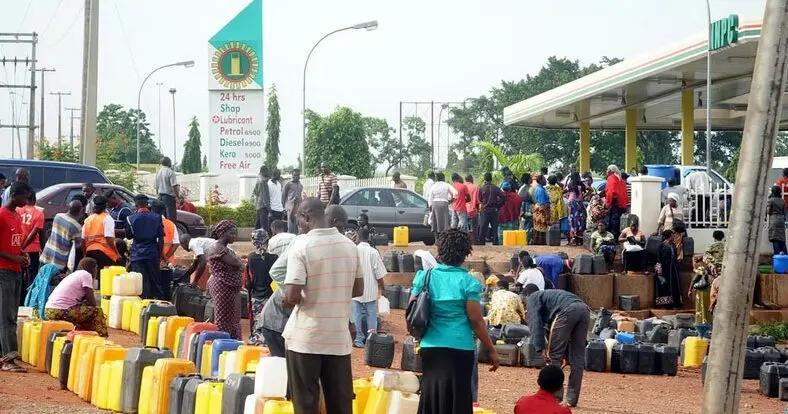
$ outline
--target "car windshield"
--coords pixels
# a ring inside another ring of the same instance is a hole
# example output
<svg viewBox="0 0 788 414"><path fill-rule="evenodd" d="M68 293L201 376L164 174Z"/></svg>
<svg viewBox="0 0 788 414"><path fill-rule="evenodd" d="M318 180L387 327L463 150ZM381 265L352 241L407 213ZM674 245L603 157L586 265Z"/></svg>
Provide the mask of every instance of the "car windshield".
<svg viewBox="0 0 788 414"><path fill-rule="evenodd" d="M36 193L36 197L39 199L46 197L60 190L63 187L55 186L51 186L41 190Z"/></svg>

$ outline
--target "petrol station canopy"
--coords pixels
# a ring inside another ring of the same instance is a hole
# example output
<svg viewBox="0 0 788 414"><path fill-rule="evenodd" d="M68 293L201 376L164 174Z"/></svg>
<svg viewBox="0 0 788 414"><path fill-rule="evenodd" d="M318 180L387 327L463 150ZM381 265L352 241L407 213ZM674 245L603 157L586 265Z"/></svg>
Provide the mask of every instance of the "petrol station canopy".
<svg viewBox="0 0 788 414"><path fill-rule="evenodd" d="M654 130L682 130L686 133L695 130L705 130L706 107L711 106L711 122L713 130L739 130L743 129L758 42L761 31L761 22L738 23L738 16L733 15L712 24L711 89L711 104L706 89L708 34L702 33L686 41L646 55L627 60L505 108L504 121L506 125L550 129L623 130L629 125L631 129ZM781 126L788 120L788 106L783 106Z"/></svg>

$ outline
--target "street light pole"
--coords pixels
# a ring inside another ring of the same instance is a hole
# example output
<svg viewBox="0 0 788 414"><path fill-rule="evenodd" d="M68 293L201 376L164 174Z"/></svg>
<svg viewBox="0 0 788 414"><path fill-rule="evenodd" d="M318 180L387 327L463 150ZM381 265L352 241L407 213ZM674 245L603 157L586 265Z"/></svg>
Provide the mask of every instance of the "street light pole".
<svg viewBox="0 0 788 414"><path fill-rule="evenodd" d="M302 174L305 174L306 156L305 152L306 142L306 94L306 76L309 60L316 47L325 39L333 34L352 29L354 30L363 29L370 31L377 29L378 25L377 20L361 23L332 31L325 35L317 41L311 49L304 64L302 90L302 125L303 129L302 134L302 162L301 164Z"/></svg>
<svg viewBox="0 0 788 414"><path fill-rule="evenodd" d="M707 18L707 36L708 40L707 55L706 92L707 90L706 103L706 160L707 174L711 175L711 104L711 57L712 37L712 33L710 5L710 0L706 0Z"/></svg>
<svg viewBox="0 0 788 414"><path fill-rule="evenodd" d="M162 69L175 66L181 66L189 68L194 66L194 61L186 61L178 62L161 66L155 69L147 75L140 86L138 93L137 106L136 133L136 161L137 169L139 172L140 166L140 125L141 127L140 116L141 96L142 90L146 82L153 74Z"/></svg>
<svg viewBox="0 0 788 414"><path fill-rule="evenodd" d="M173 120L173 140L174 150L173 165L177 165L177 151L176 128L176 121L175 96L176 92L177 92L175 88L171 88L169 91L172 96Z"/></svg>
<svg viewBox="0 0 788 414"><path fill-rule="evenodd" d="M156 85L158 89L158 123L157 127L158 131L158 147L161 152L162 150L162 144L161 111L161 86L163 86L163 82L157 82Z"/></svg>

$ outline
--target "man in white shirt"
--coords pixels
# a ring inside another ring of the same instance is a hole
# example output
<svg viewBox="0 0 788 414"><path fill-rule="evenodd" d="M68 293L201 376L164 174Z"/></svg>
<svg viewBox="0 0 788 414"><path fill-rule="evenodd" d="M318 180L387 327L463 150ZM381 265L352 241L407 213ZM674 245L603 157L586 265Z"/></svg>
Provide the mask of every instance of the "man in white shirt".
<svg viewBox="0 0 788 414"><path fill-rule="evenodd" d="M544 290L546 286L544 274L536 265L532 257L527 252L522 251L519 255L521 270L516 280L516 284L523 286L530 284L536 285L540 290Z"/></svg>
<svg viewBox="0 0 788 414"><path fill-rule="evenodd" d="M282 256L283 250L291 244L296 235L288 232L288 223L282 220L274 220L271 224L271 229L273 236L269 239L267 251L272 254L279 256Z"/></svg>
<svg viewBox="0 0 788 414"><path fill-rule="evenodd" d="M695 202L695 207L692 214L693 221L703 223L710 217L709 212L711 206L712 182L711 178L707 172L703 170L695 170L685 177L686 186Z"/></svg>
<svg viewBox="0 0 788 414"><path fill-rule="evenodd" d="M424 198L428 200L428 205L430 205L429 202L429 193L431 188L435 181L435 173L431 171L430 171L428 175L428 179L423 183L423 190L422 194Z"/></svg>
<svg viewBox="0 0 788 414"><path fill-rule="evenodd" d="M363 348L365 343L366 335L371 332L377 332L377 299L383 294L384 286L383 279L386 273L386 269L379 252L369 244L369 230L362 228L357 230L358 242L357 246L364 280L364 291L362 296L352 298L352 310L354 322L356 329L356 336L353 345L358 348ZM366 318L367 332L363 331L363 322Z"/></svg>
<svg viewBox="0 0 788 414"><path fill-rule="evenodd" d="M270 218L269 223L275 220L282 220L284 217L284 206L282 198L282 192L281 175L279 169L273 169L271 178L268 182L269 197L270 205ZM265 230L270 231L270 228Z"/></svg>
<svg viewBox="0 0 788 414"><path fill-rule="evenodd" d="M188 234L184 234L180 236L180 246L186 251L190 252L194 255L194 259L191 265L186 271L183 277L184 280L189 281L190 284L197 285L206 268L208 258L213 254L216 249L216 240L209 238L201 237L197 238L193 238ZM193 281L190 277L194 274Z"/></svg>
<svg viewBox="0 0 788 414"><path fill-rule="evenodd" d="M436 235L449 229L450 219L449 204L457 194L457 190L452 186L445 182L445 176L443 172L438 172L436 175L437 180L430 188L427 199L428 203L431 208L431 226L432 232Z"/></svg>
<svg viewBox="0 0 788 414"><path fill-rule="evenodd" d="M347 329L350 316L349 303L353 297L361 296L364 292L363 273L357 247L334 227L330 227L326 216L331 214L317 198L306 198L299 207L299 226L305 237L295 239L288 252L287 264L285 305L295 306L282 335L287 347L287 366L289 387L295 411L299 413L316 413L319 409L319 389L322 384L327 413L351 413L354 395L351 362L352 343ZM347 220L345 211L339 207L342 212Z"/></svg>

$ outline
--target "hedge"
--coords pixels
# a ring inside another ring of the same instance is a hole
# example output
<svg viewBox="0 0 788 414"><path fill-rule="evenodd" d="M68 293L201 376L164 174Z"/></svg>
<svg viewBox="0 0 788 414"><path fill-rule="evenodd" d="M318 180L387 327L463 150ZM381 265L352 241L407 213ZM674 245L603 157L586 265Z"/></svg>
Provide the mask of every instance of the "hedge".
<svg viewBox="0 0 788 414"><path fill-rule="evenodd" d="M246 227L253 228L256 223L256 206L247 200L242 200L240 205L235 208L220 205L216 206L201 206L197 207L197 214L201 216L208 225L212 225L224 220L234 220L239 227Z"/></svg>

